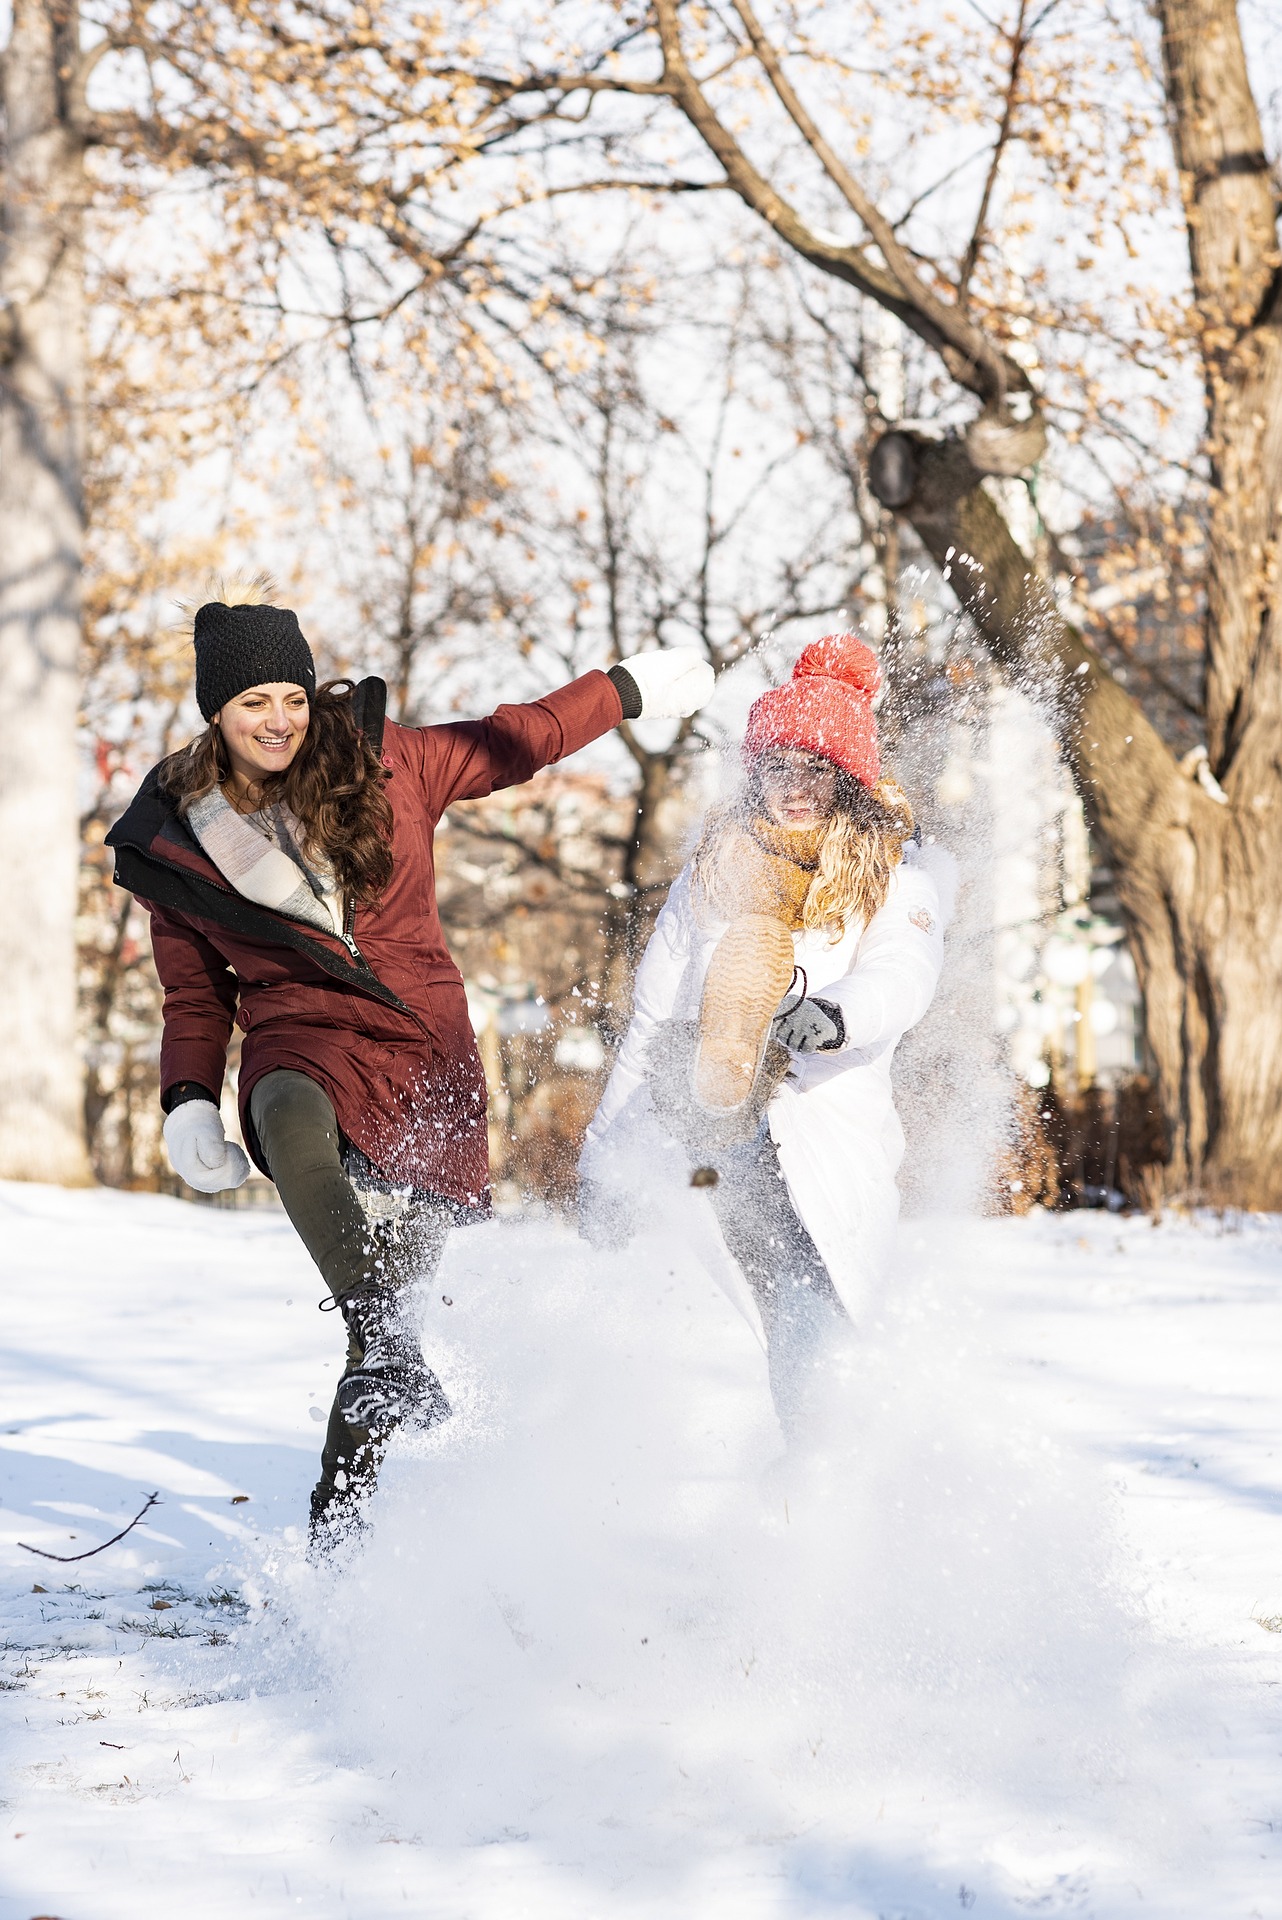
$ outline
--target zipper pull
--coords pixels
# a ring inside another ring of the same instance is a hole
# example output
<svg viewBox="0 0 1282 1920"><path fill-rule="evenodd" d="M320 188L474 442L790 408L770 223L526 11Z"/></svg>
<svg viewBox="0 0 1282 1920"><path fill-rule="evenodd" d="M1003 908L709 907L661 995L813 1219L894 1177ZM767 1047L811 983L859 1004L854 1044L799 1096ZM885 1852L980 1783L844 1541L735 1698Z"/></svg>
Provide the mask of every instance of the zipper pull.
<svg viewBox="0 0 1282 1920"><path fill-rule="evenodd" d="M353 936L355 905L349 905L345 918L345 925L338 937L361 967L369 971L368 965Z"/></svg>

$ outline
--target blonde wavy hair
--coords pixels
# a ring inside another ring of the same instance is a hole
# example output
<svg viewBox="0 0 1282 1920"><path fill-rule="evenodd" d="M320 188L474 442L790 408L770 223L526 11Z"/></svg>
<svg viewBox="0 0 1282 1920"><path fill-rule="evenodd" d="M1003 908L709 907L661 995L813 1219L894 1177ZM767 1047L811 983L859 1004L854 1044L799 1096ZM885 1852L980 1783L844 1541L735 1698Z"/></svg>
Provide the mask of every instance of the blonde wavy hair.
<svg viewBox="0 0 1282 1920"><path fill-rule="evenodd" d="M807 893L802 922L808 930L826 930L834 941L840 939L850 918L859 917L866 925L885 903L892 875L916 826L907 796L892 777L884 777L871 789L856 786L856 800L852 808L839 803L822 843L818 867Z"/></svg>
<svg viewBox="0 0 1282 1920"><path fill-rule="evenodd" d="M834 810L818 851L817 863L800 914L806 930L825 931L835 944L854 917L867 924L886 902L891 877L916 826L907 796L892 777L883 777L871 790L841 771ZM754 782L738 800L709 811L693 859L696 894L714 910L726 905L726 895L738 889L722 863L731 831L750 832L767 853L790 859L788 831L768 826L765 840L759 836L765 807ZM732 911L752 910L741 896Z"/></svg>

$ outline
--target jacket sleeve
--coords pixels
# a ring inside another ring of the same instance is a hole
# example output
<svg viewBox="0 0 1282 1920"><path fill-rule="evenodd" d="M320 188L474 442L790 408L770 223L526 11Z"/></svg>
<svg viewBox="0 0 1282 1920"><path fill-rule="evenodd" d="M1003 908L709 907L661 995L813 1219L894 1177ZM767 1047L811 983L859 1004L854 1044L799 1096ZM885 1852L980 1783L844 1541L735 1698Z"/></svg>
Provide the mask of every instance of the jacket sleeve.
<svg viewBox="0 0 1282 1920"><path fill-rule="evenodd" d="M890 897L870 923L861 941L853 967L843 978L816 990L816 997L838 1005L846 1028L843 1048L820 1057L830 1060L851 1052L874 1053L894 1044L925 1015L933 997L942 965L945 906L934 875L915 860L907 860L898 868Z"/></svg>
<svg viewBox="0 0 1282 1920"><path fill-rule="evenodd" d="M164 992L160 1072L161 1094L180 1081L191 1081L212 1090L217 1098L224 1076L227 1050L238 999L238 984L234 972L212 944L179 914L151 904L151 938L156 967Z"/></svg>
<svg viewBox="0 0 1282 1920"><path fill-rule="evenodd" d="M580 1170L589 1176L605 1135L635 1093L646 1085L645 1062L646 1051L659 1025L672 1016L692 944L688 869L674 884L661 911L633 982L633 1016L599 1106L587 1131Z"/></svg>
<svg viewBox="0 0 1282 1920"><path fill-rule="evenodd" d="M575 752L621 723L622 700L607 674L595 670L530 704L501 705L486 719L430 726L418 731L421 755L421 776L437 813L456 801L480 797L495 790L527 781L540 769Z"/></svg>

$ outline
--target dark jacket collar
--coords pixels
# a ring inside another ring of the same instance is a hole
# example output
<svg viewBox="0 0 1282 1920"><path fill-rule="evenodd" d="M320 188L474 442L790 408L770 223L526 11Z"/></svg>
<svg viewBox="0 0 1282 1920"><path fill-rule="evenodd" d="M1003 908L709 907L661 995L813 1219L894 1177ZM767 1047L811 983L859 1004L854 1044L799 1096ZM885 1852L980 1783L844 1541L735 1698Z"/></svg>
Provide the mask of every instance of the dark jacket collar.
<svg viewBox="0 0 1282 1920"><path fill-rule="evenodd" d="M198 842L184 821L175 800L160 787L158 765L149 771L134 797L105 837L105 844L114 849L133 847L144 852L150 851L157 840L162 838L203 860L215 874L216 869L203 853Z"/></svg>

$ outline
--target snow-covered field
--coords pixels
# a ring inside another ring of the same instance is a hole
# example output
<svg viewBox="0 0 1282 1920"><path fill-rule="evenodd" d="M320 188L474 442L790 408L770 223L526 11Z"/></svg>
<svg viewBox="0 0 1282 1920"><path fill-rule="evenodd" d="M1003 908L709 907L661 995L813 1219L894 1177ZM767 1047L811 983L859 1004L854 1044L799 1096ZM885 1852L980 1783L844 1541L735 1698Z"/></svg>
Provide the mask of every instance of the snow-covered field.
<svg viewBox="0 0 1282 1920"><path fill-rule="evenodd" d="M1282 1913L1282 1224L1068 1217L906 1224L897 1276L845 1382L844 1411L814 1461L782 1462L759 1349L679 1234L655 1230L626 1255L599 1257L554 1226L499 1224L456 1236L427 1311L429 1347L461 1413L390 1460L364 1555L335 1572L308 1568L298 1532L338 1357L335 1321L315 1313L319 1286L282 1216L201 1210L165 1198L0 1187L5 1329L0 1416L4 1621L0 1913L4 1920L195 1920L244 1914L514 1920L833 1916L1189 1915L1201 1920ZM118 1530L154 1489L163 1502L118 1548L64 1568L17 1545L75 1554Z"/></svg>

